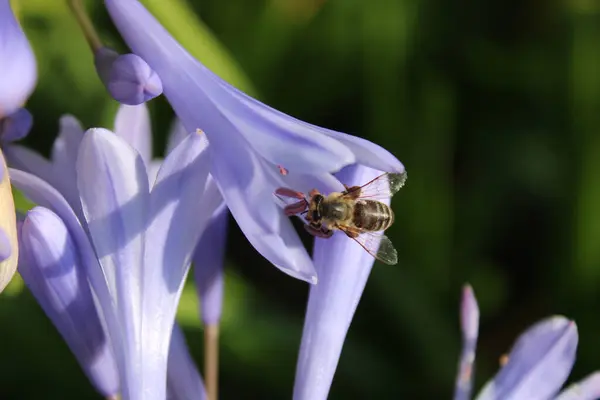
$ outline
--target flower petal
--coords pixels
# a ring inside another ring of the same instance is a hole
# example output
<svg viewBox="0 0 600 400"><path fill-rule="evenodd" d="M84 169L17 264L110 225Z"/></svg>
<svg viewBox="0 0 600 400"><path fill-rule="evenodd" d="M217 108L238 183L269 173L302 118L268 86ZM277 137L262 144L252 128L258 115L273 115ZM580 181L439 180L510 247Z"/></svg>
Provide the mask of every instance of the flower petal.
<svg viewBox="0 0 600 400"><path fill-rule="evenodd" d="M165 94L179 117L190 132L198 128L204 130L219 154L226 155L229 142L243 140L246 146L251 146L262 156L274 164L302 172L333 172L354 161L354 156L349 149L338 141L321 134L317 130L290 117L256 101L250 107L239 100L240 92L224 82L196 60L178 44L150 13L137 0L104 0L107 8L115 24L131 49L143 58L162 77Z"/></svg>
<svg viewBox="0 0 600 400"><path fill-rule="evenodd" d="M144 103L136 106L121 105L116 115L114 133L123 139L138 151L147 166L149 165L152 159L152 136L149 113L146 104Z"/></svg>
<svg viewBox="0 0 600 400"><path fill-rule="evenodd" d="M127 353L125 377L122 381L123 395L127 398L135 392L135 398L146 395L153 389L152 385L144 385L145 380L151 378L144 371L153 367L143 360L144 351L152 352L152 348L144 347L142 341L143 283L145 279L144 272L144 233L147 227L147 223L149 196L148 179L143 161L137 152L122 139L106 129L90 129L85 134L80 146L77 164L77 181L84 213L92 240L104 274L107 278L108 287L116 307L124 348Z"/></svg>
<svg viewBox="0 0 600 400"><path fill-rule="evenodd" d="M172 121L167 140L167 144L165 152L165 156L169 154L189 133L179 119L177 117Z"/></svg>
<svg viewBox="0 0 600 400"><path fill-rule="evenodd" d="M48 160L34 151L21 145L12 144L4 147L4 153L8 164L13 168L34 174L35 175L54 186L58 180L54 174L52 165L49 160Z"/></svg>
<svg viewBox="0 0 600 400"><path fill-rule="evenodd" d="M20 236L21 250L21 259L19 263L19 271L25 282L47 315L52 321L78 360L81 366L92 383L101 394L105 396L118 394L119 386L115 363L112 354L110 345L100 322L84 272L80 268L80 262L76 247L65 225L55 213L43 207L36 207L28 213L22 225Z"/></svg>
<svg viewBox="0 0 600 400"><path fill-rule="evenodd" d="M51 155L52 169L53 176L51 182L61 193L69 203L79 218L83 221L83 217L77 184L77 180L76 163L80 144L83 138L84 132L78 120L74 117L70 115L63 115L59 121L59 134L54 142Z"/></svg>
<svg viewBox="0 0 600 400"><path fill-rule="evenodd" d="M570 386L562 392L555 400L595 400L600 398L600 372L596 372L585 378L585 379Z"/></svg>
<svg viewBox="0 0 600 400"><path fill-rule="evenodd" d="M463 295L461 307L461 327L463 338L463 345L459 365L459 371L456 382L454 400L467 400L471 398L472 384L473 384L474 364L475 359L479 325L479 308L472 289L468 284L463 288Z"/></svg>
<svg viewBox="0 0 600 400"><path fill-rule="evenodd" d="M24 33L12 12L9 0L0 0L0 45L0 57L3 61L0 65L0 119L17 111L25 102L33 90L37 79L37 71L35 57L30 45Z"/></svg>
<svg viewBox="0 0 600 400"><path fill-rule="evenodd" d="M1 243L2 251L0 265L0 294L12 278L17 267L18 257L18 244L16 226L16 215L10 180L7 167L1 150L0 151L0 231L2 231Z"/></svg>
<svg viewBox="0 0 600 400"><path fill-rule="evenodd" d="M519 337L508 357L508 362L484 388L477 398L479 400L500 399L505 400L536 399L547 399L555 395L566 381L574 363L578 337L577 328L574 322L570 321L563 317L557 316L542 321L530 328Z"/></svg>
<svg viewBox="0 0 600 400"><path fill-rule="evenodd" d="M330 239L316 238L313 255L315 266L319 275L319 284L311 286L297 367L294 389L294 400L313 400L326 399L335 373L346 335L375 260L357 243L340 232L336 232ZM382 172L361 166L351 166L341 170L337 177L350 185L365 183L382 173Z"/></svg>
<svg viewBox="0 0 600 400"><path fill-rule="evenodd" d="M197 289L200 297L201 313L201 317L204 325L217 324L220 320L222 311L224 279L224 266L225 248L227 236L228 219L229 213L227 208L223 202L213 214L196 247L193 258L194 266L194 276Z"/></svg>
<svg viewBox="0 0 600 400"><path fill-rule="evenodd" d="M184 335L179 325L175 322L172 332L169 350L167 383L168 393L167 400L189 400L191 399L204 400L206 397L205 389L200 375L194 362L189 353Z"/></svg>
<svg viewBox="0 0 600 400"><path fill-rule="evenodd" d="M0 140L5 143L21 140L27 136L33 124L33 118L30 112L24 108L20 108L20 109L0 120Z"/></svg>

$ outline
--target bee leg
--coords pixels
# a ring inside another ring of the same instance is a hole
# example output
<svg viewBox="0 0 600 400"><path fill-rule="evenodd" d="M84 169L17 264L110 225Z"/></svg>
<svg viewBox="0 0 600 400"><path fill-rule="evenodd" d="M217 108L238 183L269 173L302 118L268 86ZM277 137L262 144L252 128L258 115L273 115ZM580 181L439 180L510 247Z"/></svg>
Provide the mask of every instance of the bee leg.
<svg viewBox="0 0 600 400"><path fill-rule="evenodd" d="M360 231L358 229L349 227L344 227L346 228L342 229L347 236L351 238L357 238L360 233Z"/></svg>
<svg viewBox="0 0 600 400"><path fill-rule="evenodd" d="M349 198L354 199L356 199L360 197L361 191L361 186L352 186L350 187L346 185L344 185L344 186L346 190L344 194L347 194Z"/></svg>
<svg viewBox="0 0 600 400"><path fill-rule="evenodd" d="M302 200L289 205L288 205L284 208L284 212L286 216L293 216L297 214L301 213L306 210L307 206L306 200Z"/></svg>
<svg viewBox="0 0 600 400"><path fill-rule="evenodd" d="M309 192L309 196L312 197L314 197L316 195L320 194L320 193L317 189L313 189Z"/></svg>
<svg viewBox="0 0 600 400"><path fill-rule="evenodd" d="M304 225L305 230L310 234L316 237L327 238L331 237L333 233L333 231L329 230L328 229L329 233L323 231L323 228L314 226L313 224L306 224L308 225Z"/></svg>

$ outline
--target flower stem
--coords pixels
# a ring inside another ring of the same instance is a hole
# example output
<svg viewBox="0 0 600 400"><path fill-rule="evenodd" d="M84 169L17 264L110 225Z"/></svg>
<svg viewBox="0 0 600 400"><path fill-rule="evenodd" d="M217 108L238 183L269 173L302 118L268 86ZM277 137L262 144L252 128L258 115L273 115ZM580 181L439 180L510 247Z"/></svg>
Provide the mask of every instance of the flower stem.
<svg viewBox="0 0 600 400"><path fill-rule="evenodd" d="M85 38L94 53L102 47L103 47L102 41L100 40L99 36L87 14L81 0L67 0L68 3L72 12L79 24L83 32Z"/></svg>
<svg viewBox="0 0 600 400"><path fill-rule="evenodd" d="M204 349L205 353L204 360L204 371L206 383L207 396L208 400L218 400L218 385L219 351L219 323L205 325L204 336Z"/></svg>

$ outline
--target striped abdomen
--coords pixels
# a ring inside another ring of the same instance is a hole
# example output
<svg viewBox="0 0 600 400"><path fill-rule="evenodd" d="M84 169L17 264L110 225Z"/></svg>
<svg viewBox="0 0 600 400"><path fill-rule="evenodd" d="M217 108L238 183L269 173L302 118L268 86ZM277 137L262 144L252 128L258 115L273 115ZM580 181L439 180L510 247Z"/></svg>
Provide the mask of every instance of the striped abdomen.
<svg viewBox="0 0 600 400"><path fill-rule="evenodd" d="M373 200L359 200L354 206L353 222L356 227L366 231L383 231L390 227L394 221L394 214L391 208L385 204L381 202Z"/></svg>

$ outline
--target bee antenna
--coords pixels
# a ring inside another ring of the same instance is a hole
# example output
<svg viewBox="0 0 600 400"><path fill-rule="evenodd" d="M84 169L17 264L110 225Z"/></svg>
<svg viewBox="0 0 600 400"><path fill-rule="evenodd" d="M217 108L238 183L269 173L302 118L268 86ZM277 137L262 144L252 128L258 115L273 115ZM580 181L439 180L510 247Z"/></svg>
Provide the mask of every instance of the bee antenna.
<svg viewBox="0 0 600 400"><path fill-rule="evenodd" d="M307 213L308 211L309 210L304 210L306 211L301 212L301 215L303 215Z"/></svg>

